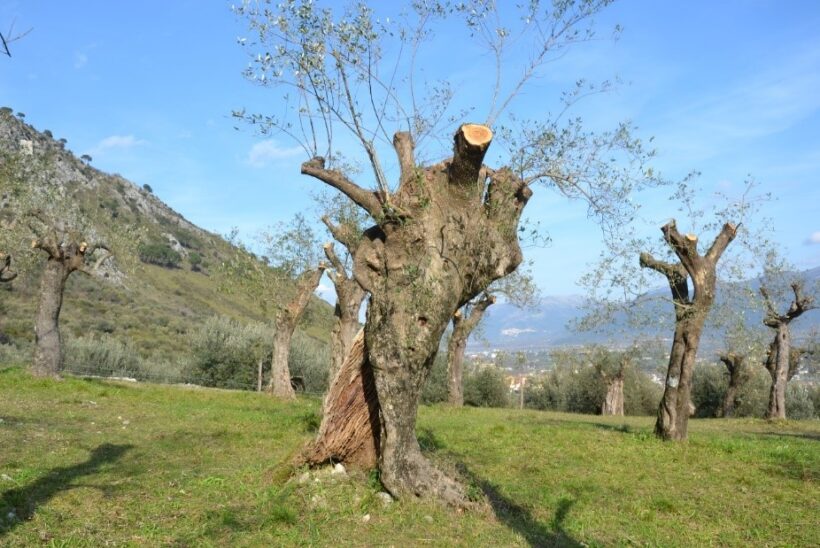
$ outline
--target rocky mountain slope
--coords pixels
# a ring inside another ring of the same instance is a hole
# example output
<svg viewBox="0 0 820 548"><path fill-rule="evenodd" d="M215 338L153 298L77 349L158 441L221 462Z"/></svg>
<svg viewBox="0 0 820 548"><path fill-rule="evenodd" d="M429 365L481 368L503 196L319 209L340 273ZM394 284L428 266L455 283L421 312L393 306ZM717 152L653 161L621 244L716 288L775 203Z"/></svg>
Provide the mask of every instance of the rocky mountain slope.
<svg viewBox="0 0 820 548"><path fill-rule="evenodd" d="M129 341L144 358L169 362L184 354L188 345L187 336L210 316L222 315L241 320L267 320L268 316L253 296L224 292L216 274L218 265L228 260L238 251L221 237L196 226L164 203L147 188L140 188L121 176L104 173L91 166L89 160L78 158L68 150L64 140L57 140L47 131L37 131L6 107L0 110L0 150L26 156L46 153L53 182L70 191L65 208L82 208L95 214L86 216L95 220L94 229L104 237L114 228L125 229L141 241L128 252L133 256L123 257L121 249L117 263L124 271L124 283L108 283L78 275L69 278L60 322L68 336L105 336ZM39 271L36 267L31 273L3 286L0 292L0 342L24 345L34 337L32 329ZM327 340L332 318L332 307L316 297L309 308L302 330L318 341ZM173 251L170 267L147 263L134 256L146 246ZM289 296L285 289L282 300Z"/></svg>

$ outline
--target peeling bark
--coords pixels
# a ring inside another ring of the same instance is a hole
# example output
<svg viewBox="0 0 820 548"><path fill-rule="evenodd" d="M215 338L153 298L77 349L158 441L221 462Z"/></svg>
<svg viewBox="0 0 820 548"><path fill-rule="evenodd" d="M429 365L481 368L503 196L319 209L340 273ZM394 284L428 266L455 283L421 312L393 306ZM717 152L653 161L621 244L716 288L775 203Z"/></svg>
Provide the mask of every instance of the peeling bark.
<svg viewBox="0 0 820 548"><path fill-rule="evenodd" d="M513 271L523 259L516 235L520 214L532 192L510 169L492 170L480 164L493 135L485 126L463 125L455 136L454 158L426 168L417 168L412 160L412 141L407 133L399 133L394 140L402 171L398 190L389 198L366 192L332 170L325 170L320 157L303 164L302 171L340 190L373 215L378 224L365 232L355 255L354 277L371 296L364 331L367 360L373 371L380 412L379 470L383 486L395 496L434 497L459 506L467 503L463 486L436 469L421 453L414 431L420 393L434 360L441 337L454 312L486 289L491 282Z"/></svg>
<svg viewBox="0 0 820 548"><path fill-rule="evenodd" d="M667 278L675 308L675 331L669 360L664 393L661 400L655 427L655 434L665 440L683 440L687 439L688 421L691 410L691 384L694 365L704 323L715 298L716 268L718 260L736 235L737 227L729 223L725 224L706 254L701 256L697 250L697 237L690 234L685 235L679 234L674 219L662 227L664 238L679 259L679 263L668 263L656 260L649 253L640 253L640 267L653 269ZM694 291L692 297L689 296L689 277L693 281Z"/></svg>
<svg viewBox="0 0 820 548"><path fill-rule="evenodd" d="M802 293L802 286L798 283L792 283L792 289L794 297L787 311L783 314L778 313L765 287L761 287L760 291L768 310L762 322L767 326L775 330L775 337L769 348L767 358L764 364L772 378L769 401L766 415L766 419L786 419L785 395L787 383L796 374L799 364L800 352L793 352L791 344L790 323L807 311L815 308L813 298Z"/></svg>
<svg viewBox="0 0 820 548"><path fill-rule="evenodd" d="M355 338L343 364L334 378L325 400L323 417L317 439L305 457L308 464L317 465L331 461L342 462L349 466L367 469L375 467L378 461L379 439L380 433L379 404L372 370L367 362L364 333L361 329Z"/></svg>
<svg viewBox="0 0 820 548"><path fill-rule="evenodd" d="M724 396L722 404L717 413L717 417L731 418L734 414L735 408L737 404L737 395L740 388L746 379L746 375L745 356L732 353L727 353L718 357L725 365L728 371L729 375L728 387Z"/></svg>
<svg viewBox="0 0 820 548"><path fill-rule="evenodd" d="M267 392L278 398L285 399L295 399L295 393L291 383L288 361L291 339L299 321L321 279L323 273L326 267L323 262L316 269L310 270L302 274L297 281L297 292L295 296L278 314L275 321L275 332L273 338L273 344L271 364L271 375L267 389Z"/></svg>
<svg viewBox="0 0 820 548"><path fill-rule="evenodd" d="M480 321L489 306L495 303L496 297L486 294L473 305L457 311L452 317L453 331L448 342L447 364L448 378L448 402L452 405L458 407L463 406L463 364L468 338Z"/></svg>

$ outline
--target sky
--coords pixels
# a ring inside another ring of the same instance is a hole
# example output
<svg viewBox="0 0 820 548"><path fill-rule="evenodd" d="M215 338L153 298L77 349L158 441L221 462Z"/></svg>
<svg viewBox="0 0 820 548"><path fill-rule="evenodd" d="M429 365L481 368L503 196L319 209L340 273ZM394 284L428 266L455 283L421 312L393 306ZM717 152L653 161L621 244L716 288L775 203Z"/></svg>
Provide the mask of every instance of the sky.
<svg viewBox="0 0 820 548"><path fill-rule="evenodd" d="M0 0L0 32L32 30L10 46L12 57L0 57L0 104L26 114L26 121L41 131L49 129L77 154L90 154L97 169L120 174L139 185L148 184L163 201L203 228L225 235L235 226L246 236L301 212L314 212L311 197L318 183L299 174L299 164L307 158L297 144L281 136L267 138L232 118L231 111L241 108L260 113L276 112L282 103L279 91L252 84L241 75L250 53L236 42L248 34L246 24L232 13L228 2L191 0L123 2L95 1ZM614 91L585 100L577 110L591 128L605 128L630 119L659 151L653 165L669 178L680 178L693 169L700 171L704 202L716 191L738 194L749 175L778 199L764 210L773 220L771 237L782 245L790 261L801 270L820 266L820 15L820 2L746 0L666 2L631 0L616 3L597 18L598 34L604 38L615 23L624 27L619 40L602 39L578 48L550 65L516 99L515 110L536 119L555 108L555 97L581 76L594 81L617 78L622 82ZM550 233L550 246L526 249L538 287L547 295L580 294L577 281L602 250L600 234L581 203L571 203L547 188L536 188L526 212ZM473 83L482 77L488 57L473 47L453 48L454 30L431 42L421 60L428 74L450 78L467 102L483 100ZM642 197L647 226L659 226L676 214L674 204L656 192ZM509 71L520 71L525 57L507 59Z"/></svg>

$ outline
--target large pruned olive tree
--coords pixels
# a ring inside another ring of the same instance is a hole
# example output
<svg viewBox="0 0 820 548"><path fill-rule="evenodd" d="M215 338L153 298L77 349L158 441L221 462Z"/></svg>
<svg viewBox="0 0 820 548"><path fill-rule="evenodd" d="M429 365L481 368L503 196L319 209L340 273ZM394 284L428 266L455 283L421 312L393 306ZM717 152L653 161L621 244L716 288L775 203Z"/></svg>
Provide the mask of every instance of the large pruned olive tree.
<svg viewBox="0 0 820 548"><path fill-rule="evenodd" d="M531 2L515 6L484 1L454 2L432 0L412 3L397 18L378 15L363 2L351 4L341 15L310 0L287 0L283 2L243 2L234 11L247 20L252 37L239 40L254 53L245 74L252 82L284 90L281 114L234 113L266 134L282 133L300 143L309 157L300 171L341 193L368 214L374 224L363 232L354 253L353 276L370 297L361 343L354 344L337 377L347 388L337 391L331 386L317 445L324 459L346 460L349 455L335 449L372 447L383 485L395 496L435 497L456 505L466 503L464 487L441 472L422 455L414 430L419 398L445 330L456 311L488 289L493 282L513 272L523 259L518 237L522 212L538 183L571 197L588 201L592 215L614 224L633 207L625 199L634 188L657 182L644 163L651 155L623 124L610 132L590 133L580 119L563 116L580 97L600 89L582 82L561 97L555 114L539 112L537 122L513 117L508 107L528 81L569 47L593 38L592 18L610 2L603 0ZM466 44L471 36L492 53L486 80L455 88L446 78L421 83L420 52L442 29ZM354 179L341 167L336 149L343 138L346 157L357 146L371 172L372 185ZM505 167L484 165L485 156L495 140L501 142ZM475 119L476 96L461 91L478 91L489 107L482 123L464 123L467 117ZM508 54L517 47L525 66L510 63Z"/></svg>

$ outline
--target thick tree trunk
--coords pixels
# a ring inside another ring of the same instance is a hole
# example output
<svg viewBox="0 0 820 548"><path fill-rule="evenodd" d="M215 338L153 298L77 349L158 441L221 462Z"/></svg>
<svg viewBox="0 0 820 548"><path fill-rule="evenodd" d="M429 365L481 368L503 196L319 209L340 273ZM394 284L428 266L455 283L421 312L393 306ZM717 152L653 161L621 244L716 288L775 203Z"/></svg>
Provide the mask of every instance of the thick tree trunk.
<svg viewBox="0 0 820 548"><path fill-rule="evenodd" d="M517 225L523 208L531 194L527 184L508 169L493 171L480 165L493 134L485 126L465 125L457 132L454 159L426 168L417 168L412 155L412 141L408 133L398 133L393 140L402 170L399 189L390 198L361 189L338 171L325 169L320 157L303 164L301 171L337 188L377 219L379 224L365 232L355 255L354 277L371 296L364 331L368 360L373 372L379 402L381 425L379 456L380 477L385 488L398 497L411 495L437 497L453 504L466 504L464 488L438 470L422 456L415 434L416 414L421 390L432 366L443 332L456 311L487 288L491 282L513 271L523 260L517 238Z"/></svg>
<svg viewBox="0 0 820 548"><path fill-rule="evenodd" d="M345 361L330 385L325 401L323 417L317 438L306 457L306 461L313 465L322 464L329 461L343 462L348 465L367 469L377 466L380 430L379 407L372 370L367 361L364 339L364 333L361 329L355 338Z"/></svg>
<svg viewBox="0 0 820 548"><path fill-rule="evenodd" d="M718 410L717 415L719 417L729 418L733 417L737 401L737 395L744 379L744 363L745 357L734 353L731 353L720 356L720 360L725 364L729 373L729 377L728 386L721 406Z"/></svg>
<svg viewBox="0 0 820 548"><path fill-rule="evenodd" d="M456 407L463 407L463 364L466 347L469 337L480 321L489 306L495 302L495 297L490 295L484 295L480 300L456 312L453 317L453 330L448 342L447 359L448 381L448 403Z"/></svg>
<svg viewBox="0 0 820 548"><path fill-rule="evenodd" d="M772 378L768 408L766 415L766 419L786 419L785 395L787 383L797 372L799 361L799 352L793 355L791 346L790 323L805 312L814 308L813 298L802 294L802 285L796 282L791 285L794 296L788 310L783 314L778 313L765 287L761 287L760 291L764 299L767 309L767 313L763 320L764 325L774 329L776 333L774 340L770 345L765 365Z"/></svg>
<svg viewBox="0 0 820 548"><path fill-rule="evenodd" d="M295 393L291 384L288 360L292 337L296 327L295 322L289 321L276 321L276 329L273 335L273 343L271 365L271 372L267 392L280 399L295 399Z"/></svg>
<svg viewBox="0 0 820 548"><path fill-rule="evenodd" d="M36 347L33 365L31 371L35 376L59 378L63 362L63 357L61 335L59 329L59 319L66 281L70 272L60 260L49 259L44 268L40 285L40 298L37 316L35 322L35 331Z"/></svg>
<svg viewBox="0 0 820 548"><path fill-rule="evenodd" d="M786 419L786 412L785 397L788 380L790 347L791 343L790 330L787 323L782 323L777 327L775 339L770 347L766 365L771 375L772 379L766 417L768 419Z"/></svg>
<svg viewBox="0 0 820 548"><path fill-rule="evenodd" d="M624 380L623 375L618 375L608 381L606 395L602 407L602 415L609 416L624 416Z"/></svg>
<svg viewBox="0 0 820 548"><path fill-rule="evenodd" d="M679 263L668 263L656 260L646 252L640 255L640 266L654 270L666 276L674 302L676 318L675 331L668 367L664 391L659 407L655 428L656 435L665 440L686 440L688 432L688 420L693 411L691 400L691 384L693 370L704 323L715 298L716 268L718 260L736 235L737 227L729 223L725 224L705 255L700 255L697 248L697 237L690 234L685 235L679 234L674 219L662 227L664 237L679 259ZM689 277L694 285L694 295L689 298Z"/></svg>
<svg viewBox="0 0 820 548"><path fill-rule="evenodd" d="M295 399L295 393L291 384L288 360L292 337L297 325L318 285L326 266L323 262L317 268L303 273L297 281L297 293L290 303L280 311L276 319L271 362L271 375L267 391L276 397L283 399Z"/></svg>

